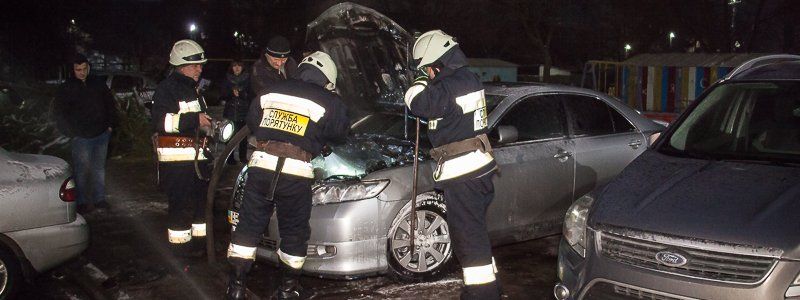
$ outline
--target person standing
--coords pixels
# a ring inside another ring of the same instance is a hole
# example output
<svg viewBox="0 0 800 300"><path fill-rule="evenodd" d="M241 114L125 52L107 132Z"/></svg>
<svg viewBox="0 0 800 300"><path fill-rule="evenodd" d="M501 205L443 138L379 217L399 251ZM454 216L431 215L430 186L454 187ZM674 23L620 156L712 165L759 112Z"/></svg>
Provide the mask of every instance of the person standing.
<svg viewBox="0 0 800 300"><path fill-rule="evenodd" d="M404 100L413 115L428 119L428 136L434 148L429 152L437 164L433 174L436 185L443 190L455 253L463 269L464 288L461 293L461 299L499 299L500 291L496 278L497 271L492 254L485 218L487 209L494 197L492 178L497 169L486 133L487 127L487 114L484 90L479 77L468 70L466 58L454 38L439 30L423 33L415 42L412 55L417 64L417 69L423 73L406 92Z"/></svg>
<svg viewBox="0 0 800 300"><path fill-rule="evenodd" d="M100 80L89 75L90 71L90 64L85 56L77 54L72 62L73 77L67 79L61 86L55 98L53 111L59 130L65 135L72 138L71 143L72 163L78 191L77 208L79 213L90 213L96 208L109 208L105 193L105 166L110 135L117 122L117 114L116 103L106 84Z"/></svg>
<svg viewBox="0 0 800 300"><path fill-rule="evenodd" d="M246 122L257 142L256 151L251 155L244 199L239 214L238 223L233 229L227 256L233 268L226 295L227 299L244 299L246 275L255 260L256 247L276 206L281 243L277 253L281 263L281 275L274 297L280 299L291 299L301 297L302 291L299 278L305 259L310 230L309 220L312 204L311 185L314 177L311 159L319 155L326 143L343 142L349 129L349 121L344 104L334 92L337 74L335 64L325 52L314 52L301 62L296 78L276 83L251 104Z"/></svg>
<svg viewBox="0 0 800 300"><path fill-rule="evenodd" d="M225 100L225 107L223 113L223 117L233 122L235 131L239 130L245 126L245 121L251 100L250 91L250 77L248 72L244 72L244 66L241 60L232 60L230 67L230 72L226 74L226 79L221 86L221 98ZM240 163L247 164L247 140L243 139L238 146L238 155ZM233 153L227 158L227 163L232 165L236 164Z"/></svg>
<svg viewBox="0 0 800 300"><path fill-rule="evenodd" d="M289 40L282 36L274 36L269 40L263 56L253 64L251 73L252 83L252 90L254 96L262 95L264 91L275 83L295 76L298 67L297 63L290 55L291 53Z"/></svg>
<svg viewBox="0 0 800 300"><path fill-rule="evenodd" d="M211 119L206 113L207 106L202 96L198 93L197 86L204 64L207 60L201 46L189 39L177 41L170 52L169 62L174 68L173 72L157 86L153 98L152 119L154 130L157 136L154 141L158 158L159 183L169 198L167 234L171 249L176 256L198 257L203 255L203 242L198 239L206 236L205 204L208 182L204 179L210 175L210 154L206 147L208 142L203 132L211 128Z"/></svg>

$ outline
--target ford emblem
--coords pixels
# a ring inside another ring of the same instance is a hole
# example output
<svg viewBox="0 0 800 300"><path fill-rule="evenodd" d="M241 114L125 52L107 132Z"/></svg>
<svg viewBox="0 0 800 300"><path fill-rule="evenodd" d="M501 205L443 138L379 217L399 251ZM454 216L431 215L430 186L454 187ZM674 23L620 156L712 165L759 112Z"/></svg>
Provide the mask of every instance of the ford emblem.
<svg viewBox="0 0 800 300"><path fill-rule="evenodd" d="M671 267L680 267L685 265L688 263L688 259L683 255L672 251L664 250L656 253L655 258L658 262L664 265Z"/></svg>

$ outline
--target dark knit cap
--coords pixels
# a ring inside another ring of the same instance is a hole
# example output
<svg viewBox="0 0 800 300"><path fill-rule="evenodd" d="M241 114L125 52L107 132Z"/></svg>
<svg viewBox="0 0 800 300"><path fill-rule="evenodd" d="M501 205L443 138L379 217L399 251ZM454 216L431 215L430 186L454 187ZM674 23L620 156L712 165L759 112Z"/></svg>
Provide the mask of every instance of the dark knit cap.
<svg viewBox="0 0 800 300"><path fill-rule="evenodd" d="M289 41L285 37L281 36L273 36L269 41L266 48L265 53L273 57L280 58L284 58L289 57L291 51Z"/></svg>

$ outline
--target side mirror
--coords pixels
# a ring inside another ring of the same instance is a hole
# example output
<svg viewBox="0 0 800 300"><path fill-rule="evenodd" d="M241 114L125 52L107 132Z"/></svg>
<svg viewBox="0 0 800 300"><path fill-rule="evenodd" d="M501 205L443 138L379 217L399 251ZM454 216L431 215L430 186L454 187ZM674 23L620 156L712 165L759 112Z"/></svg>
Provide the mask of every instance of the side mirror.
<svg viewBox="0 0 800 300"><path fill-rule="evenodd" d="M498 141L497 139L498 144L506 144L516 142L518 139L518 131L515 126L507 125L502 125L497 127L496 131L498 136Z"/></svg>

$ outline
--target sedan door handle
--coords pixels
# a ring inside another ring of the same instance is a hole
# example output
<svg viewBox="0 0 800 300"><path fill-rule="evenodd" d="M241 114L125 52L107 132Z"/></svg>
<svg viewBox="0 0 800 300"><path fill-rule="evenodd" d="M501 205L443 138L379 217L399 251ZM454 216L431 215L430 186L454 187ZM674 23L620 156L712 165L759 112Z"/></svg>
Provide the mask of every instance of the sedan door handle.
<svg viewBox="0 0 800 300"><path fill-rule="evenodd" d="M559 149L555 155L553 157L557 159L562 163L567 161L572 154L571 152L568 152L562 149Z"/></svg>
<svg viewBox="0 0 800 300"><path fill-rule="evenodd" d="M633 149L637 149L642 145L642 141L640 140L633 140L628 143L628 145Z"/></svg>

